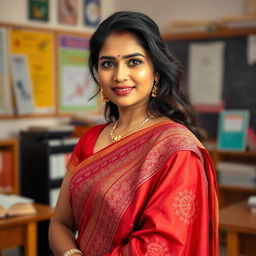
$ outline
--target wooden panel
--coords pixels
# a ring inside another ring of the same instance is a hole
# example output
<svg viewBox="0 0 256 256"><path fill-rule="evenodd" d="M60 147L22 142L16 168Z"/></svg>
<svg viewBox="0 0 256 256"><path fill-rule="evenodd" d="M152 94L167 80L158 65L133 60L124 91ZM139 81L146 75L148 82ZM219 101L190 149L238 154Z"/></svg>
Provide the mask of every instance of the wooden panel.
<svg viewBox="0 0 256 256"><path fill-rule="evenodd" d="M21 225L17 227L12 227L2 230L0 228L0 250L18 246L23 244L24 242L24 225Z"/></svg>
<svg viewBox="0 0 256 256"><path fill-rule="evenodd" d="M240 247L240 251L242 255L251 256L255 256L256 252L256 235L254 235L240 234L239 237Z"/></svg>

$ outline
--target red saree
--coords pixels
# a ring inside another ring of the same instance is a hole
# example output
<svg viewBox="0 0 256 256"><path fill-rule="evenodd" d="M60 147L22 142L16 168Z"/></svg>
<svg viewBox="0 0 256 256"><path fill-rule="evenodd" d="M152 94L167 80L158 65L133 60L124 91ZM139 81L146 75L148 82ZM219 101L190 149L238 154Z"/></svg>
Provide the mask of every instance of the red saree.
<svg viewBox="0 0 256 256"><path fill-rule="evenodd" d="M88 137L96 141L95 134L99 134L103 126L99 126L87 132L77 145L68 165L68 169L73 175L70 184L70 200L78 233L77 243L81 251L87 256L115 256L119 255L174 256L214 256L219 255L218 244L218 205L216 192L217 188L214 169L208 153L191 132L179 123L165 122L144 129L129 136L109 146L94 154L89 152L86 157L84 142L88 141Z"/></svg>

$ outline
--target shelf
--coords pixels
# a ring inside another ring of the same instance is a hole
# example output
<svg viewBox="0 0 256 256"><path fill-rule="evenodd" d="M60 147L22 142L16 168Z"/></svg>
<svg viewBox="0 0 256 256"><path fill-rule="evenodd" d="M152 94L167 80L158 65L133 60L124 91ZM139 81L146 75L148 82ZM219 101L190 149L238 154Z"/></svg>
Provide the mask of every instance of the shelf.
<svg viewBox="0 0 256 256"><path fill-rule="evenodd" d="M256 194L256 188L251 188L238 186L226 185L220 185L219 183L219 196L220 206L221 208L240 201L243 200L247 200L248 197ZM238 163L251 164L256 165L256 152L254 151L239 152L227 151L219 151L215 149L211 149L213 150L209 150L210 153L217 172L217 169L216 167L219 162L233 162Z"/></svg>
<svg viewBox="0 0 256 256"><path fill-rule="evenodd" d="M223 151L213 151L213 153L216 152L217 154L221 154L223 156L241 157L254 158L256 159L256 152L254 151L239 152Z"/></svg>
<svg viewBox="0 0 256 256"><path fill-rule="evenodd" d="M220 29L210 32L205 31L201 32L197 32L177 33L167 33L162 35L163 39L167 41L172 41L191 40L212 39L217 38L234 37L243 36L251 34L256 34L256 28L239 28L235 29L227 28Z"/></svg>
<svg viewBox="0 0 256 256"><path fill-rule="evenodd" d="M32 114L18 115L12 114L14 115L0 115L0 121L3 120L19 119L34 118L57 118L70 117L70 114L66 113L57 113L56 112L49 114L46 113L44 114Z"/></svg>
<svg viewBox="0 0 256 256"><path fill-rule="evenodd" d="M219 185L219 189L222 191L228 191L243 192L247 192L256 194L256 188L251 188L241 187L233 186Z"/></svg>

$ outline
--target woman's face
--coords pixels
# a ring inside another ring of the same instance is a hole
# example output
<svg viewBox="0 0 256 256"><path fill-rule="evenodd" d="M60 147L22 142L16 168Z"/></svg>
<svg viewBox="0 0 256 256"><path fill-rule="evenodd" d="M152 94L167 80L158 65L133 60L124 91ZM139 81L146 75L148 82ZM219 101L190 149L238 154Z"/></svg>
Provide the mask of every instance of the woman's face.
<svg viewBox="0 0 256 256"><path fill-rule="evenodd" d="M146 109L150 98L151 91L153 86L154 80L158 81L158 76L155 74L152 62L148 54L138 42L135 36L128 32L123 31L121 32L114 33L108 36L99 54L98 69L98 79L105 96L108 98L119 107L123 108L128 107L142 107Z"/></svg>

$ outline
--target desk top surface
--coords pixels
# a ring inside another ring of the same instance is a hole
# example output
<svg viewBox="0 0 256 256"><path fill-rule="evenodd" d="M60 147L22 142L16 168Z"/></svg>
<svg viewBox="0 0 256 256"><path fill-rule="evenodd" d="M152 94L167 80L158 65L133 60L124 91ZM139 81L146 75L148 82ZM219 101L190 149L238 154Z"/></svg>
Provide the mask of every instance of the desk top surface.
<svg viewBox="0 0 256 256"><path fill-rule="evenodd" d="M36 208L36 212L35 214L20 216L11 217L0 219L0 229L15 225L23 224L31 222L37 222L50 219L52 215L53 211L53 209L47 205L39 204L34 204L35 208Z"/></svg>
<svg viewBox="0 0 256 256"><path fill-rule="evenodd" d="M247 204L247 201L243 201L226 207L220 210L220 229L231 231L232 230L238 232L245 233L256 234L256 214L252 214Z"/></svg>

